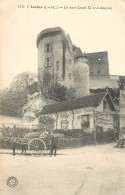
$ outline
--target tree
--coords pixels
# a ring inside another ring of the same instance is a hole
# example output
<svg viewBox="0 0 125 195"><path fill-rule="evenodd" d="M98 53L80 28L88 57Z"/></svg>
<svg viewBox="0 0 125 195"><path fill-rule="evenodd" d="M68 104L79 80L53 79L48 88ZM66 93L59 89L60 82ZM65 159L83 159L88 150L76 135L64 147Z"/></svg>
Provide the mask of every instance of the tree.
<svg viewBox="0 0 125 195"><path fill-rule="evenodd" d="M48 98L49 93L48 95L48 93L51 87L52 83L52 78L51 74L47 71L44 71L43 76L43 82L41 86L42 91L41 91L44 96Z"/></svg>
<svg viewBox="0 0 125 195"><path fill-rule="evenodd" d="M50 86L50 87L48 91L48 97L54 99L58 101L65 101L66 99L67 87L66 87L62 85L57 82L56 82L54 83Z"/></svg>
<svg viewBox="0 0 125 195"><path fill-rule="evenodd" d="M120 76L118 82L119 89L121 90L125 89L125 76Z"/></svg>
<svg viewBox="0 0 125 195"><path fill-rule="evenodd" d="M50 133L53 131L54 127L54 119L52 117L46 116L40 116L39 119L39 126L38 127L39 131L40 131L44 132L45 130L49 132Z"/></svg>
<svg viewBox="0 0 125 195"><path fill-rule="evenodd" d="M13 80L10 86L10 90L14 91L12 92L19 91L19 92L22 91L27 88L27 87L35 82L37 77L36 74L31 73L27 72L23 72L23 73L17 75Z"/></svg>
<svg viewBox="0 0 125 195"><path fill-rule="evenodd" d="M67 90L66 96L66 100L74 99L75 97L75 89L73 87L69 87Z"/></svg>
<svg viewBox="0 0 125 195"><path fill-rule="evenodd" d="M46 98L48 99L52 99L56 101L64 101L69 99L73 99L75 97L74 93L74 89L72 87L68 88L66 86L62 85L56 81L54 83L54 78L53 80L51 73L50 75L49 71L45 70L42 74L41 78L39 78L39 86L41 90L41 94Z"/></svg>
<svg viewBox="0 0 125 195"><path fill-rule="evenodd" d="M27 102L28 100L27 94L28 96L29 91L31 91L30 86L30 84L34 85L35 84L35 80L34 78L36 77L35 74L27 73L22 73L16 76L10 86L10 88L5 89L0 92L0 103L1 101L0 108L0 114L8 116L13 116L15 117L20 116L19 111ZM32 92L33 93L38 89L33 89Z"/></svg>

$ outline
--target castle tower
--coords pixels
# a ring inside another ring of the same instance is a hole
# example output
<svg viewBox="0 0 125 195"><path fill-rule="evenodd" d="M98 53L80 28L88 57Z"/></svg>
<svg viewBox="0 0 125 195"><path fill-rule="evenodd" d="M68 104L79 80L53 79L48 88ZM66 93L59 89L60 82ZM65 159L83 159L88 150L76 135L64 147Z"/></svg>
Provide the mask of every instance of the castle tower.
<svg viewBox="0 0 125 195"><path fill-rule="evenodd" d="M73 64L74 62L72 52L73 52L73 48L72 43L70 39L60 27L56 27L54 28L50 28L46 29L39 33L38 37L37 38L38 58L38 80L39 84L41 79L42 80L44 71L48 71L51 75L53 82L58 81L59 83L68 87L73 85L74 81L73 72Z"/></svg>
<svg viewBox="0 0 125 195"><path fill-rule="evenodd" d="M74 80L75 96L77 97L81 97L86 96L90 94L89 87L89 71L88 60L85 54L83 55L81 55L75 58L74 74Z"/></svg>

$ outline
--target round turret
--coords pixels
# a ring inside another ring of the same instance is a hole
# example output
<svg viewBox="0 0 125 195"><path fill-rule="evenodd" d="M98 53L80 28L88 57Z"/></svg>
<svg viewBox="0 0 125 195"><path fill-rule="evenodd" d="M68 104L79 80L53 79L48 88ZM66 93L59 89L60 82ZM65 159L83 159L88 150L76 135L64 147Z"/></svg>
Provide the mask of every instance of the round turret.
<svg viewBox="0 0 125 195"><path fill-rule="evenodd" d="M81 97L86 96L90 94L89 87L89 71L88 60L85 54L83 55L77 56L75 59L74 75L74 80L75 96L77 97Z"/></svg>
<svg viewBox="0 0 125 195"><path fill-rule="evenodd" d="M65 32L59 27L53 27L55 28L50 28L46 29L39 33L39 35L37 37L38 58L38 79L39 87L43 81L44 73L46 72L51 75L51 83L55 82L59 82L61 84L65 86L72 86L74 82L73 73L73 68L74 64L72 52L73 52L73 48L72 43L69 36L65 34Z"/></svg>

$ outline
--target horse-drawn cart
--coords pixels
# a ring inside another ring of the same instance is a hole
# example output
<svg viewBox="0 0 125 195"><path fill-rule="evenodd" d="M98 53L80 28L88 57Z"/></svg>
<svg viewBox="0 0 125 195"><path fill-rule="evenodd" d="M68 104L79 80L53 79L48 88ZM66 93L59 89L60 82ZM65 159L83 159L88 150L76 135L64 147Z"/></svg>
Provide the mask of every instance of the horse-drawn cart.
<svg viewBox="0 0 125 195"><path fill-rule="evenodd" d="M47 153L47 151L50 147L50 143L51 137L46 135L45 136L45 132L43 133L38 137L34 138L24 138L10 137L12 138L8 137L2 137L0 138L0 142L6 144L10 145L14 145L14 147L19 148L26 147L27 150L28 148L29 153L34 156L40 156L46 153Z"/></svg>
<svg viewBox="0 0 125 195"><path fill-rule="evenodd" d="M39 156L47 153L49 149L50 152L51 140L51 139L54 135L55 138L55 136L60 138L60 136L59 134L53 135L52 134L54 127L54 119L50 117L41 116L39 122L39 126L37 130L33 130L26 128L17 128L19 127L13 124L13 127L9 127L4 124L2 124L2 130L1 128L2 135L0 138L0 144L4 146L9 149L10 148L14 148L18 149L20 148L24 148L28 149L29 153L34 156ZM61 136L62 138L62 135Z"/></svg>
<svg viewBox="0 0 125 195"><path fill-rule="evenodd" d="M33 138L29 137L20 138L16 137L1 137L0 139L0 143L2 143L2 142L7 145L8 143L9 147L6 148L10 148L10 144L11 146L12 144L11 148L16 148L13 150L17 149L22 148L20 149L24 148L28 149L29 153L34 156L39 156L44 155L50 153L51 142L51 138L53 137L60 138L64 137L63 135L58 133L56 134L49 134L47 133L49 132L45 131L37 137Z"/></svg>
<svg viewBox="0 0 125 195"><path fill-rule="evenodd" d="M33 138L35 139L31 139L28 143L28 149L31 154L31 155L38 156L45 154L45 153L48 148L44 140L40 138Z"/></svg>

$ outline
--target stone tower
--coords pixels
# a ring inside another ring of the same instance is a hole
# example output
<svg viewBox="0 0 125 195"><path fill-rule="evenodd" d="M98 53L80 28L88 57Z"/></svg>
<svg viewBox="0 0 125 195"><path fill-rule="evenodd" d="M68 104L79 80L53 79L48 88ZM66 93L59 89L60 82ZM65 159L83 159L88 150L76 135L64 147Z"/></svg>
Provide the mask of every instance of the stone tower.
<svg viewBox="0 0 125 195"><path fill-rule="evenodd" d="M46 29L39 33L38 37L37 38L38 58L38 81L39 83L41 78L42 80L43 72L45 71L47 71L51 74L53 81L58 81L59 83L68 87L73 85L74 81L73 73L73 69L74 61L72 53L73 53L73 46L69 36L65 34L65 33L60 27L56 27L54 28L50 28Z"/></svg>
<svg viewBox="0 0 125 195"><path fill-rule="evenodd" d="M90 94L89 87L89 71L88 60L85 54L78 56L75 58L74 75L74 80L75 96L77 97L81 97L86 96Z"/></svg>

